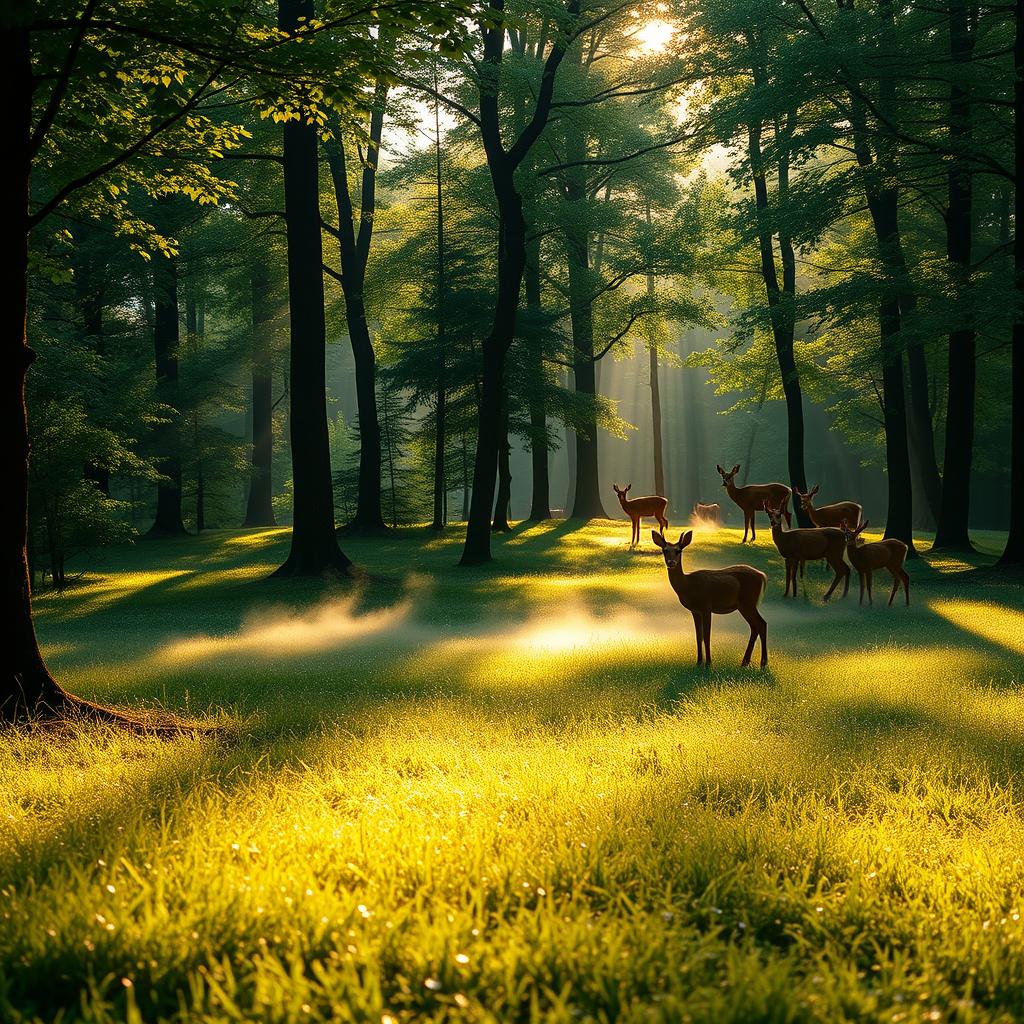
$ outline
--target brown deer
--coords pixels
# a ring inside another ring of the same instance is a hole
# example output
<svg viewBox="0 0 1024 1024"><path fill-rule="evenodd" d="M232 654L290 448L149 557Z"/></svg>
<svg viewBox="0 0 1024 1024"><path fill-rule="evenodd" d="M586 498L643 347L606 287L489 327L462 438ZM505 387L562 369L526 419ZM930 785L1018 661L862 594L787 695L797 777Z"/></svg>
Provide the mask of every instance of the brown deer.
<svg viewBox="0 0 1024 1024"><path fill-rule="evenodd" d="M797 573L800 564L804 561L824 558L833 569L835 576L824 598L827 603L840 581L844 581L843 598L848 594L850 570L843 558L845 540L842 530L835 528L800 528L786 531L782 527L782 512L765 501L764 508L771 523L773 542L786 563L786 586L784 596L788 596L791 584L794 598L797 596Z"/></svg>
<svg viewBox="0 0 1024 1024"><path fill-rule="evenodd" d="M667 499L660 496L646 496L629 499L627 495L632 485L628 483L623 490L612 484L613 488L623 509L632 521L632 529L631 546L639 543L642 517L651 517L656 519L663 530L669 526L666 514L667 506Z"/></svg>
<svg viewBox="0 0 1024 1024"><path fill-rule="evenodd" d="M694 518L718 524L721 520L721 509L718 503L705 504L698 502L693 505L692 514Z"/></svg>
<svg viewBox="0 0 1024 1024"><path fill-rule="evenodd" d="M767 667L767 624L756 608L767 586L767 577L763 572L748 565L737 565L719 569L684 572L681 551L692 542L693 531L686 531L675 544L668 542L660 532L652 530L652 540L662 549L670 583L683 607L687 608L693 617L697 648L697 665L706 664L710 669L712 661L710 646L712 615L739 611L750 626L750 637L741 665L749 666L756 638L760 636L761 668Z"/></svg>
<svg viewBox="0 0 1024 1024"><path fill-rule="evenodd" d="M844 520L841 527L846 544L846 549L851 563L858 572L860 585L860 604L862 604L866 586L869 601L872 605L872 574L877 569L886 568L893 577L893 584L888 603L890 607L902 582L906 597L906 606L910 606L909 587L909 576L903 567L909 548L904 542L894 538L873 542L858 544L859 536L868 524L868 520L853 529Z"/></svg>
<svg viewBox="0 0 1024 1024"><path fill-rule="evenodd" d="M862 505L852 501L842 501L814 508L813 497L819 492L820 486L816 484L809 492L803 493L797 488L793 487L794 506L797 501L814 526L819 528L830 527L840 528L844 520L856 525L860 522L862 514Z"/></svg>
<svg viewBox="0 0 1024 1024"><path fill-rule="evenodd" d="M791 522L791 518L788 503L790 499L790 488L782 483L752 484L737 488L734 481L741 465L737 464L727 473L720 464L716 466L729 496L744 513L744 535L742 543L746 543L749 528L751 542L756 541L756 531L755 514L763 509L765 502L770 502L780 508L788 526Z"/></svg>

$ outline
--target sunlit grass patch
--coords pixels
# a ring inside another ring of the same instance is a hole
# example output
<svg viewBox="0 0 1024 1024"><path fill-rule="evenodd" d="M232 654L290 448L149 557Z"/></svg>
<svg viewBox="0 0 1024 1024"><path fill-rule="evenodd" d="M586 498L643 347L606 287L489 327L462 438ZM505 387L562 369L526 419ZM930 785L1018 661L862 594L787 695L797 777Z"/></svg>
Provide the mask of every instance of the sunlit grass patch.
<svg viewBox="0 0 1024 1024"><path fill-rule="evenodd" d="M768 534L742 548L738 530L700 530L688 552L688 568L748 562L768 571L769 672L738 668L748 629L737 615L715 618L715 670L696 668L693 628L644 532L639 550L628 551L628 522L554 523L496 538L497 570L457 571L458 538L405 530L383 540L346 538L346 551L378 575L419 574L424 582L361 592L255 582L277 552L224 534L109 553L106 587L127 586L129 598L98 604L89 584L39 602L41 636L72 689L111 701L163 701L178 709L229 708L226 736L152 740L99 728L6 732L0 745L0 1019L81 1022L416 1020L970 1021L1007 1023L1024 1015L1023 697L1017 631L1022 602L1013 588L937 572L912 609L819 604L824 575L811 566L807 598L783 601L780 563Z"/></svg>
<svg viewBox="0 0 1024 1024"><path fill-rule="evenodd" d="M977 601L958 598L954 599L935 599L929 602L930 609L961 629L976 634L990 643L999 645L1015 653L1024 655L1024 612L1002 606L992 601Z"/></svg>

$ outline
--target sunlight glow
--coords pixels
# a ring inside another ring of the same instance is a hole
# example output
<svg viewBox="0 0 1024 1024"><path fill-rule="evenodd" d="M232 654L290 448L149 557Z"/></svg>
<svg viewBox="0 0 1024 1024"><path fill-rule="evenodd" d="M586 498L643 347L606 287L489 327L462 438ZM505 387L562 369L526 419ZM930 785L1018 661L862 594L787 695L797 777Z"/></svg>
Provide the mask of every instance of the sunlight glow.
<svg viewBox="0 0 1024 1024"><path fill-rule="evenodd" d="M959 628L974 634L988 641L1020 654L1024 654L1024 613L990 602L955 599L938 599L930 602L931 610Z"/></svg>
<svg viewBox="0 0 1024 1024"><path fill-rule="evenodd" d="M652 19L644 24L633 36L641 52L647 54L654 54L663 51L677 33L676 28L667 22L660 19Z"/></svg>

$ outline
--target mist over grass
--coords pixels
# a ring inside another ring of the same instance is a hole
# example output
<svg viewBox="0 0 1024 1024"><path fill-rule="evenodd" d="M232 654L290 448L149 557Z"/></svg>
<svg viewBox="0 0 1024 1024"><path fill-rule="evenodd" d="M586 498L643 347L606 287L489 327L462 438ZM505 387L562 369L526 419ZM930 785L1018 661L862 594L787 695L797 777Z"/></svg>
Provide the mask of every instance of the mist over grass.
<svg viewBox="0 0 1024 1024"><path fill-rule="evenodd" d="M697 670L691 617L678 604L645 529L639 551L628 551L629 524L550 522L500 539L493 568L455 570L459 537L403 529L387 540L346 543L381 583L355 590L263 580L288 544L284 531L224 532L118 550L67 592L38 598L39 631L52 666L75 692L113 702L158 703L197 717L213 711L230 724L224 736L153 740L87 727L2 733L0 746L0 1019L84 1021L551 1020L738 1021L1012 1021L1024 1016L1024 802L1024 597L1019 586L937 557L911 563L913 607L857 607L856 597L822 606L830 574L811 564L799 599L782 599L782 566L767 533L743 549L736 530L697 529L688 568L747 561L767 571L768 672L738 668L748 630L737 616L714 620L714 671Z"/></svg>

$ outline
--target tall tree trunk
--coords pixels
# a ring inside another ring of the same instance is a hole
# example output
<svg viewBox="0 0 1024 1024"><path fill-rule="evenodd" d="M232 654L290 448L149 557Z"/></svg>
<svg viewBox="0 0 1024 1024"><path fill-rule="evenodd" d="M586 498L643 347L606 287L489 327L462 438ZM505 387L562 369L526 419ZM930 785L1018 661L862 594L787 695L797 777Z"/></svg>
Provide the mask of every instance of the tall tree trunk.
<svg viewBox="0 0 1024 1024"><path fill-rule="evenodd" d="M35 356L27 342L29 204L30 200L32 88L29 34L24 26L30 19L34 7L25 0L18 0L0 15L0 79L6 106L8 140L5 157L9 184L3 192L8 212L0 220L1 247L10 261L6 277L5 301L0 306L5 365L0 377L3 416L5 500L9 518L0 538L3 548L3 611L9 638L6 644L8 669L0 676L0 720L11 721L35 714L60 712L74 701L51 677L40 652L33 624L28 559L28 502L29 446L25 386L27 371Z"/></svg>
<svg viewBox="0 0 1024 1024"><path fill-rule="evenodd" d="M435 94L434 110L435 134L436 245L437 249L436 258L437 329L435 363L436 378L435 391L435 438L433 484L433 510L432 529L439 531L444 529L447 519L447 487L445 466L447 398L446 333L446 307L445 244L443 199L442 160L440 139L439 100ZM439 95L437 68L435 63L434 74L434 91Z"/></svg>
<svg viewBox="0 0 1024 1024"><path fill-rule="evenodd" d="M531 465L531 505L528 517L529 521L538 522L551 518L550 503L550 484L548 460L548 442L546 408L543 387L545 373L541 342L535 335L531 340L528 349L530 361L530 376L535 382L529 397ZM524 277L526 304L538 321L542 311L539 240L533 238L529 247Z"/></svg>
<svg viewBox="0 0 1024 1024"><path fill-rule="evenodd" d="M893 291L882 300L880 307L880 338L883 390L883 409L886 439L886 455L888 490L888 504L885 537L901 539L913 551L912 520L912 494L903 373L903 361L899 340L900 315L898 298Z"/></svg>
<svg viewBox="0 0 1024 1024"><path fill-rule="evenodd" d="M334 187L339 223L341 282L345 300L346 318L354 359L360 445L356 514L347 526L351 529L374 532L385 529L381 508L381 439L376 390L376 358L368 325L364 299L365 277L371 241L376 199L376 173L388 91L386 84L377 83L369 125L367 148L363 163L358 231L350 195L344 139L340 123L335 127L335 136L325 147Z"/></svg>
<svg viewBox="0 0 1024 1024"><path fill-rule="evenodd" d="M804 459L804 420L801 389L794 351L795 327L795 255L788 234L780 229L779 244L783 275L782 288L780 289L775 261L773 235L761 145L762 124L755 119L748 127L748 144L755 194L762 279L765 287L776 354L787 409L787 460L790 486L806 492L807 486ZM784 148L787 144L784 139L780 145L781 152L778 166L780 203L784 201L788 190L788 158ZM797 502L794 508L799 524L804 527L812 525ZM755 80L763 76L756 71ZM791 130L787 124L787 138Z"/></svg>
<svg viewBox="0 0 1024 1024"><path fill-rule="evenodd" d="M269 276L265 262L257 256L250 270L252 331L253 341L251 397L252 409L252 445L249 489L244 522L245 527L266 527L276 525L273 507L273 482L272 477L273 443L272 354L270 331L271 307L268 300Z"/></svg>
<svg viewBox="0 0 1024 1024"><path fill-rule="evenodd" d="M316 575L347 572L352 564L338 546L334 525L334 508L326 402L324 286L316 126L301 120L286 122L283 127L284 184L288 264L290 328L290 427L294 505L290 553L276 575ZM301 17L311 18L314 12L312 0L279 0L279 28L293 33Z"/></svg>
<svg viewBox="0 0 1024 1024"><path fill-rule="evenodd" d="M498 462L498 483L492 527L495 532L510 532L509 512L511 493L510 442L508 428L509 419L507 405L502 411L501 424L501 439Z"/></svg>
<svg viewBox="0 0 1024 1024"><path fill-rule="evenodd" d="M178 403L178 362L180 339L179 306L178 256L157 256L153 264L154 306L154 351L158 400L168 409L172 422L161 426L155 435L159 451L157 465L165 481L158 483L156 515L148 536L158 537L177 536L185 533L182 515L182 477L180 453L181 442Z"/></svg>
<svg viewBox="0 0 1024 1024"><path fill-rule="evenodd" d="M947 411L941 511L937 526L934 549L973 551L969 535L970 494L975 417L976 337L973 321L971 287L973 182L968 157L972 133L971 99L967 87L954 78L950 101L950 142L954 155L948 172L947 254L954 283L959 317L964 319L949 335ZM965 72L973 47L966 0L952 0L949 13L949 34L954 77Z"/></svg>
<svg viewBox="0 0 1024 1024"><path fill-rule="evenodd" d="M495 494L495 480L501 436L501 418L505 396L504 363L515 334L519 297L526 260L525 223L521 198L514 180L515 171L540 136L550 115L556 73L565 53L567 38L559 38L553 43L545 62L532 117L510 148L505 148L501 133L499 68L505 46L506 33L502 0L491 0L489 7L497 22L484 29L483 61L479 92L480 130L499 215L499 238L497 294L492 327L482 346L482 371L477 442L469 516L461 565L477 565L490 561L491 517ZM567 0L566 13L573 19L579 14L579 0Z"/></svg>
<svg viewBox="0 0 1024 1024"><path fill-rule="evenodd" d="M74 270L76 302L80 319L81 341L103 359L105 355L104 319L107 267L105 263L97 265L93 253L89 251L88 242L95 232L83 225L76 232L75 265ZM109 496L110 490L110 473L108 468L89 462L84 469L84 479L91 480L103 494Z"/></svg>
<svg viewBox="0 0 1024 1024"><path fill-rule="evenodd" d="M1015 174L1014 233L1015 311L1012 338L1011 361L1011 441L1009 529L1006 546L998 564L1003 565L1024 565L1024 232L1020 229L1024 221L1024 189L1019 184L1024 181L1024 0L1016 0L1014 54L1015 76L1014 109L1015 133Z"/></svg>

